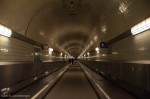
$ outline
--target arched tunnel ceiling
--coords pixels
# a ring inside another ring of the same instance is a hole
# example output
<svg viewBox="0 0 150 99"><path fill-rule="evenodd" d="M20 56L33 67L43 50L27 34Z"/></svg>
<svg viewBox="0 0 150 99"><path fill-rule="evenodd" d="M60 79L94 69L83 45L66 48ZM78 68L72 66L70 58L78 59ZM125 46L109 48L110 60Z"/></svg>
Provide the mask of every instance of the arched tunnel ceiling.
<svg viewBox="0 0 150 99"><path fill-rule="evenodd" d="M125 31L130 29L131 27L150 15L149 7L150 1L148 0L108 0L110 1L104 0L0 0L0 24L2 24L21 34L38 42L44 43L48 43L52 47L60 51L64 50L74 56L77 56L84 51L88 51L95 48L99 44L96 42L103 41L107 41L124 32ZM126 6L127 12L122 14L119 10L122 3L124 8ZM105 25L107 30L105 34L101 32L101 27ZM97 40L94 40L94 35L97 35Z"/></svg>

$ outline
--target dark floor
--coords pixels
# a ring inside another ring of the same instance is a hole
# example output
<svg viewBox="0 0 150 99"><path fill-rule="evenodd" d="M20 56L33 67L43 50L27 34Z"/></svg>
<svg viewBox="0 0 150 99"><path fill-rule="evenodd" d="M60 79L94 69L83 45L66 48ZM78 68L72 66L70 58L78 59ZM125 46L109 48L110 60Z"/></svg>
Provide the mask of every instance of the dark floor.
<svg viewBox="0 0 150 99"><path fill-rule="evenodd" d="M94 90L90 84L90 83L84 74L84 73L79 66L79 64L78 63L74 63L74 65L70 66L70 67L58 82L50 91L45 98L46 99L98 99L98 98Z"/></svg>

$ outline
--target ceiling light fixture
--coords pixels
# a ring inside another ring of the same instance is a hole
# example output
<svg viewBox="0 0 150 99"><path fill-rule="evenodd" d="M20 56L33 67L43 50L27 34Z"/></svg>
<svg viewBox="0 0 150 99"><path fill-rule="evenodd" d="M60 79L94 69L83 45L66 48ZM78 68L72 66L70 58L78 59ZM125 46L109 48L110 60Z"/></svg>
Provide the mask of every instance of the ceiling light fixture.
<svg viewBox="0 0 150 99"><path fill-rule="evenodd" d="M64 53L60 53L61 57L63 54Z"/></svg>
<svg viewBox="0 0 150 99"><path fill-rule="evenodd" d="M147 30L150 29L150 17L148 18L136 25L131 28L131 33L134 35L138 34Z"/></svg>
<svg viewBox="0 0 150 99"><path fill-rule="evenodd" d="M97 48L96 46L95 51L99 51L100 50L98 46Z"/></svg>
<svg viewBox="0 0 150 99"><path fill-rule="evenodd" d="M98 36L95 36L94 39L94 41L97 41L98 40Z"/></svg>
<svg viewBox="0 0 150 99"><path fill-rule="evenodd" d="M49 48L49 52L53 52L53 49L51 48Z"/></svg>
<svg viewBox="0 0 150 99"><path fill-rule="evenodd" d="M10 37L12 33L11 29L8 28L3 25L0 24L0 35L7 36L5 37Z"/></svg>

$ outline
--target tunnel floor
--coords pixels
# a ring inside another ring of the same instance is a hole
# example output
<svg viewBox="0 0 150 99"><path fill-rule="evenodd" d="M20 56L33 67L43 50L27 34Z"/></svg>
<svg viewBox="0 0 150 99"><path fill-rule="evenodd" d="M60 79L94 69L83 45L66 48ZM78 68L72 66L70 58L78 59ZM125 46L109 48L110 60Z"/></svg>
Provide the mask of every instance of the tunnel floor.
<svg viewBox="0 0 150 99"><path fill-rule="evenodd" d="M45 98L46 99L98 99L98 98L93 88L90 83L86 77L84 73L81 69L79 64L76 61L74 64L69 67L69 68L62 77L57 83L49 92Z"/></svg>

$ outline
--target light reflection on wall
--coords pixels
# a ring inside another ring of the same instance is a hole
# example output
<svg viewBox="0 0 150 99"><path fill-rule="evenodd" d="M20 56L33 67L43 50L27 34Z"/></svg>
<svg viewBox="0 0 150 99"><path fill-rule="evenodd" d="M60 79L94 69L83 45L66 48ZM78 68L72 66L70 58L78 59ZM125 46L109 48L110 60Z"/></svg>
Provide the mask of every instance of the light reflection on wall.
<svg viewBox="0 0 150 99"><path fill-rule="evenodd" d="M105 32L106 34L107 28L106 24L105 24L101 26L101 30L104 34Z"/></svg>
<svg viewBox="0 0 150 99"><path fill-rule="evenodd" d="M117 55L119 53L117 52L112 52L113 55Z"/></svg>
<svg viewBox="0 0 150 99"><path fill-rule="evenodd" d="M119 5L118 9L120 13L125 14L127 14L129 11L128 6L129 8L129 4L126 0L125 2L121 2Z"/></svg>
<svg viewBox="0 0 150 99"><path fill-rule="evenodd" d="M0 36L0 62L7 62L12 61L10 62L15 61L15 62L18 61L33 61L34 59L33 53L34 55L33 49L33 45L29 44L19 40L13 38L9 38L4 36Z"/></svg>
<svg viewBox="0 0 150 99"><path fill-rule="evenodd" d="M5 49L0 49L1 52L8 53L9 51L10 50L3 48Z"/></svg>
<svg viewBox="0 0 150 99"><path fill-rule="evenodd" d="M139 51L143 51L147 49L146 47L142 47L138 48Z"/></svg>

